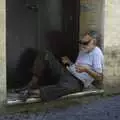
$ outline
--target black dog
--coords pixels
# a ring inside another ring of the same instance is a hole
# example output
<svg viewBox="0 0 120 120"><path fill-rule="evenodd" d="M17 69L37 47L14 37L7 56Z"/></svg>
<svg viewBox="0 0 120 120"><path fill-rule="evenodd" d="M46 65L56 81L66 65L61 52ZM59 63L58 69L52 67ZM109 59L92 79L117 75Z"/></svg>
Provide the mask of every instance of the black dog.
<svg viewBox="0 0 120 120"><path fill-rule="evenodd" d="M27 48L21 55L16 68L16 82L15 84L16 88L20 88L26 86L32 79L32 77L34 73L33 74L33 69L35 61L38 56L41 56L41 58L44 58L44 54L43 53L38 51L38 50L31 48ZM51 76L51 71L49 67L49 63L45 60L44 59L40 59L39 66L43 66L40 74L43 74L41 75L40 75L39 80L38 82L39 86L43 86L56 84L57 81Z"/></svg>

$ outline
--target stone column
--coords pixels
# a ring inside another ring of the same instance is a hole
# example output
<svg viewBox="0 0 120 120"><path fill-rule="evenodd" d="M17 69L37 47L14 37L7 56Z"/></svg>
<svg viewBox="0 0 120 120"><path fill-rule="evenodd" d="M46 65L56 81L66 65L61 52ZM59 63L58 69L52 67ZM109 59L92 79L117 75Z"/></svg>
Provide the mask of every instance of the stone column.
<svg viewBox="0 0 120 120"><path fill-rule="evenodd" d="M105 10L104 25L104 42L105 64L105 72L104 70L105 76L105 83L106 87L105 87L110 93L113 92L119 92L120 90L120 59L120 8L119 10L120 4L120 0L105 0L105 7L104 12ZM109 88L111 89L108 89Z"/></svg>
<svg viewBox="0 0 120 120"><path fill-rule="evenodd" d="M5 35L6 31L6 29L5 31L6 25L5 26L6 20L6 16L5 18L6 11L5 4L5 0L0 0L0 104L2 104L6 99L6 36L5 38L6 34Z"/></svg>

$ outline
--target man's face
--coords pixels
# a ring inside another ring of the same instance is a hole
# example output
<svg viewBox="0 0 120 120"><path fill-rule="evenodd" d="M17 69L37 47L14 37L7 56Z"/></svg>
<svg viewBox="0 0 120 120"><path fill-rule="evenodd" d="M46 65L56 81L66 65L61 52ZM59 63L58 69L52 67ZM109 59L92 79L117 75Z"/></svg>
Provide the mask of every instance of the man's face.
<svg viewBox="0 0 120 120"><path fill-rule="evenodd" d="M95 46L94 44L94 40L91 36L87 35L86 34L80 42L79 45L79 50L84 52L88 52L92 50Z"/></svg>

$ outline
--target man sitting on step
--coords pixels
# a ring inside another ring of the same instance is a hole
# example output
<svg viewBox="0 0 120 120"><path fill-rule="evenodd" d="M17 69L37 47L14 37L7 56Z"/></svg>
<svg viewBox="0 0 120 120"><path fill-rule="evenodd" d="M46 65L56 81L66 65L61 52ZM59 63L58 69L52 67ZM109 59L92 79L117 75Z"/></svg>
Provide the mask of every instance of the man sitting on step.
<svg viewBox="0 0 120 120"><path fill-rule="evenodd" d="M42 101L47 101L54 100L62 96L79 91L83 91L84 88L88 88L91 84L97 85L99 88L103 81L103 54L99 47L96 45L99 39L98 40L99 34L95 31L90 31L86 33L85 33L83 37L79 42L79 47L80 52L79 53L75 63L73 64L69 59L67 56L63 57L62 58L62 62L66 67L67 69L65 70L63 66L56 60L53 54L49 51L44 52L44 57L42 57L42 59L48 62L48 64L47 64L51 70L51 73L58 82L56 85L52 85L41 87L37 87L33 89L32 90L33 83L35 87L35 84L39 81L42 69L41 62L41 57L39 55L36 59L34 63L33 70L33 76L31 81L29 85L29 89L25 93L20 96L21 99L25 100L32 94L36 94L40 97Z"/></svg>

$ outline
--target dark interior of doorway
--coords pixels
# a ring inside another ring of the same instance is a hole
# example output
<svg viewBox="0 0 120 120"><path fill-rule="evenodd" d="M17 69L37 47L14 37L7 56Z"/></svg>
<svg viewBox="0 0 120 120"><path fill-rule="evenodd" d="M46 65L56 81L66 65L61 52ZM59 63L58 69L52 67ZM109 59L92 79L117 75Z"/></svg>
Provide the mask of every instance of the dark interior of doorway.
<svg viewBox="0 0 120 120"><path fill-rule="evenodd" d="M60 31L53 30L48 32L51 33L52 37L51 36L52 40L51 42L50 40L51 48L52 52L57 56L55 57L59 57L58 58L64 55L68 56L72 61L75 61L78 52L77 41L79 38L79 14L80 10L79 7L80 3L79 2L81 1L77 0L62 0L62 6L61 10L62 16L62 22L61 26L62 30ZM7 77L7 85L8 89L10 88L14 88L15 86L13 85L15 81L12 79L12 82L9 78L9 74ZM55 45L56 41L54 40L58 39L58 38L60 39L56 42L59 42L60 43L59 47ZM9 16L9 11L7 15ZM6 24L9 26L12 26L8 24ZM10 78L15 78L13 76ZM48 42L47 40L46 42ZM13 75L15 74L11 74ZM11 28L12 30L12 27ZM9 46L9 43L8 44ZM8 74L8 71L7 72Z"/></svg>
<svg viewBox="0 0 120 120"><path fill-rule="evenodd" d="M75 61L76 58L78 53L78 46L77 41L79 38L79 25L80 9L80 0L63 0L63 19L62 23L63 23L62 29L63 27L63 32L65 33L67 37L67 41L68 55L71 59L73 61Z"/></svg>

